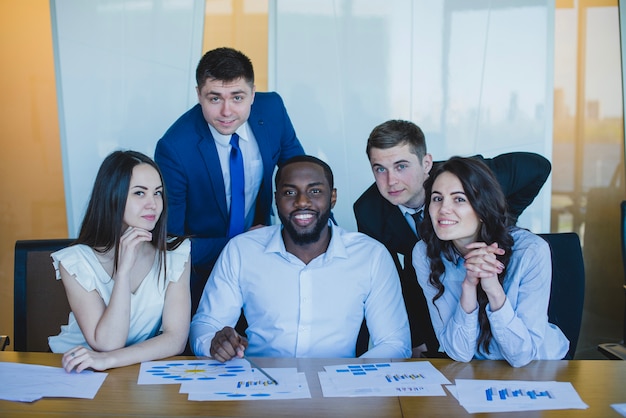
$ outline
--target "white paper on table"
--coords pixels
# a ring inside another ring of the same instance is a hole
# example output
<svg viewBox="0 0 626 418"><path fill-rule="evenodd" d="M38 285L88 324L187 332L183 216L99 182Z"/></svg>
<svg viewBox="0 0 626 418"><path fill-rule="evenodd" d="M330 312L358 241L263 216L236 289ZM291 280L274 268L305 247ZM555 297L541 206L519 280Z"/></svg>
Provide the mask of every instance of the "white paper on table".
<svg viewBox="0 0 626 418"><path fill-rule="evenodd" d="M446 388L454 398L458 400L458 393L455 385L445 385Z"/></svg>
<svg viewBox="0 0 626 418"><path fill-rule="evenodd" d="M5 382L0 387L0 399L25 402L31 402L44 397L67 397L89 399L93 399L107 376L107 373L88 371L67 373L63 368L47 366L7 362L0 362L0 381Z"/></svg>
<svg viewBox="0 0 626 418"><path fill-rule="evenodd" d="M153 361L141 363L138 379L138 384L180 384L184 382L195 381L228 380L233 380L238 379L240 375L252 372L252 368L249 362L243 359L236 358L224 363L209 359L182 360L166 361Z"/></svg>
<svg viewBox="0 0 626 418"><path fill-rule="evenodd" d="M570 382L540 381L477 380L465 379L456 379L456 385L459 403L470 413L522 411L537 410L570 409L585 409L589 406L583 402Z"/></svg>
<svg viewBox="0 0 626 418"><path fill-rule="evenodd" d="M311 397L305 373L297 372L297 368L269 368L263 369L276 380L278 384L272 382L260 372L255 371L253 377L249 379L213 381L191 382L184 382L181 386L180 393L188 393L188 400L195 401L229 400L290 399L312 398Z"/></svg>
<svg viewBox="0 0 626 418"><path fill-rule="evenodd" d="M449 380L428 361L420 361L418 362L390 362L325 366L328 378L332 380L337 387L355 389L382 388L413 387L435 385L450 384Z"/></svg>
<svg viewBox="0 0 626 418"><path fill-rule="evenodd" d="M324 397L358 397L381 396L446 396L441 384L432 384L426 385L418 384L400 383L379 385L380 381L372 386L357 386L353 385L349 386L342 385L342 381L333 380L328 372L318 372L319 381L321 386Z"/></svg>
<svg viewBox="0 0 626 418"><path fill-rule="evenodd" d="M612 404L611 407L620 414L625 417L626 417L626 403L621 403L623 404Z"/></svg>
<svg viewBox="0 0 626 418"><path fill-rule="evenodd" d="M263 369L279 383L276 385L261 372L256 368L248 372L239 374L236 379L229 378L227 379L202 380L186 381L181 383L179 393L203 392L229 388L232 389L244 387L261 386L282 386L285 388L295 388L299 383L297 368L265 368Z"/></svg>

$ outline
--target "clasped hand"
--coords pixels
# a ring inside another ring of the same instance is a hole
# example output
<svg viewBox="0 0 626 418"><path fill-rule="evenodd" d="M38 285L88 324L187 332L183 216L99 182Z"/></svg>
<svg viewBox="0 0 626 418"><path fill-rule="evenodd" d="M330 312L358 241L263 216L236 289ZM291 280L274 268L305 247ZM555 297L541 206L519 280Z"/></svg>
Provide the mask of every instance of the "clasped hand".
<svg viewBox="0 0 626 418"><path fill-rule="evenodd" d="M474 242L465 247L470 250L465 256L465 260L466 274L463 285L463 291L461 297L461 305L467 313L471 312L477 307L476 290L479 283L486 294L488 298L491 311L494 312L500 309L504 304L506 297L502 286L498 279L498 275L504 271L504 265L497 259L497 255L502 255L505 253L503 249L499 248L497 242L490 245L480 242Z"/></svg>
<svg viewBox="0 0 626 418"><path fill-rule="evenodd" d="M498 247L498 243L492 243L490 246L482 242L472 242L465 247L470 250L464 257L465 261L466 274L465 281L469 284L475 286L481 283L484 291L488 290L484 288L491 286L493 281L498 282L497 277L504 269L504 265L495 257L498 255L504 255L504 250Z"/></svg>

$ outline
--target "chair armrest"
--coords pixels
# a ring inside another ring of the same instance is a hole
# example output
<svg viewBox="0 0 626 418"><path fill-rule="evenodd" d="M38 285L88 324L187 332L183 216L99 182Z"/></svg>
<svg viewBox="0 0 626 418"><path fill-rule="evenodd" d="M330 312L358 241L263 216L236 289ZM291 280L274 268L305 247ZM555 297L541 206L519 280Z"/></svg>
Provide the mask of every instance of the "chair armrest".
<svg viewBox="0 0 626 418"><path fill-rule="evenodd" d="M598 345L598 351L599 351L608 358L612 360L626 360L626 345L618 343L604 343Z"/></svg>
<svg viewBox="0 0 626 418"><path fill-rule="evenodd" d="M4 351L7 346L9 345L10 341L9 337L6 335L0 335L0 351Z"/></svg>

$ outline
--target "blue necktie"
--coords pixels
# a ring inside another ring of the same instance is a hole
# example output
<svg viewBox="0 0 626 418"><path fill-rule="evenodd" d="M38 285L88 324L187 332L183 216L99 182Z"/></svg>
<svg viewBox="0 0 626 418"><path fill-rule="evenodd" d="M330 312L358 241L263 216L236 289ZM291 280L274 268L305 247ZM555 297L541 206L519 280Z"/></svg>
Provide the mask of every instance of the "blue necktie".
<svg viewBox="0 0 626 418"><path fill-rule="evenodd" d="M233 132L230 142L231 147L230 158L231 201L230 208L230 219L228 237L231 238L244 231L245 215L245 196L244 173L243 157L239 145L239 136Z"/></svg>

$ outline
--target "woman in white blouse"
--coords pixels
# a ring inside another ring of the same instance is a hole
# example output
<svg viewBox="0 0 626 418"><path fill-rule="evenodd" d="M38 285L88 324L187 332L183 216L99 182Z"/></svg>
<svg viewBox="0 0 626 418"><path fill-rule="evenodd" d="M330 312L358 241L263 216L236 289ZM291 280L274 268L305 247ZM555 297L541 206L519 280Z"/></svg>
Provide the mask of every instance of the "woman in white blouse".
<svg viewBox="0 0 626 418"><path fill-rule="evenodd" d="M61 334L48 338L52 352L63 352L62 364L67 372L88 369L103 370L180 354L186 346L190 321L190 242L181 238L168 239L166 231L167 217L167 203L161 174L153 160L143 154L132 151L115 151L104 160L98 172L85 216L77 240L69 247L51 254L58 278L63 282L71 309L68 325L61 327Z"/></svg>

